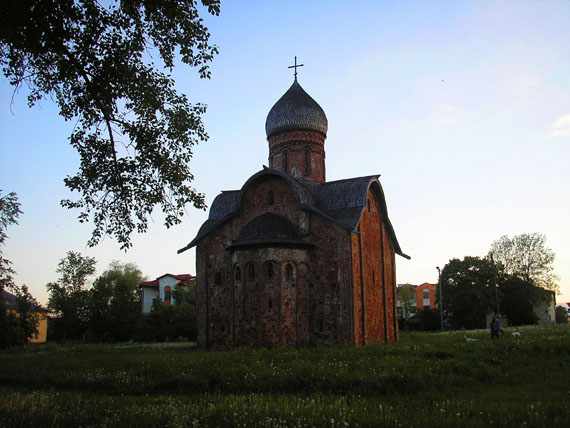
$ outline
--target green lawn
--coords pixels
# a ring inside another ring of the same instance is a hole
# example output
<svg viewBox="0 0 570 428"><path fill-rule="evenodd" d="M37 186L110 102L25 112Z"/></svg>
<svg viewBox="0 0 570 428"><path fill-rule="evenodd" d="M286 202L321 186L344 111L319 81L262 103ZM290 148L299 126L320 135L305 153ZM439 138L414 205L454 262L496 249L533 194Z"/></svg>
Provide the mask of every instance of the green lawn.
<svg viewBox="0 0 570 428"><path fill-rule="evenodd" d="M505 337L492 342L487 331L439 333L403 333L399 344L370 346L358 348L344 346L316 347L307 349L241 350L229 352L205 352L196 350L193 344L39 345L0 352L0 427L81 426L247 426L284 426L493 427L570 427L570 325L560 326L527 327L521 339L510 338L509 328ZM467 343L463 334L479 340Z"/></svg>

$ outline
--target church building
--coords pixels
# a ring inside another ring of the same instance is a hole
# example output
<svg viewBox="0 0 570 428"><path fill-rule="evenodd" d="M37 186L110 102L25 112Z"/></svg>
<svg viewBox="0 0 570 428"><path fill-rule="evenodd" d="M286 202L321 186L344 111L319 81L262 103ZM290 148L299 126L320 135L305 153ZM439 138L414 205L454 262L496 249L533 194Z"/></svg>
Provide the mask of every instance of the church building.
<svg viewBox="0 0 570 428"><path fill-rule="evenodd" d="M268 167L251 176L239 190L224 191L215 198L210 209L209 216L192 241L178 252L196 247L198 346L203 349L225 349L243 346L254 347L301 346L342 343L360 345L398 341L395 254L408 258L401 249L388 216L384 194L377 175L326 182L325 145L328 123L324 110L300 86L295 73L294 83L269 111L265 126L269 148Z"/></svg>

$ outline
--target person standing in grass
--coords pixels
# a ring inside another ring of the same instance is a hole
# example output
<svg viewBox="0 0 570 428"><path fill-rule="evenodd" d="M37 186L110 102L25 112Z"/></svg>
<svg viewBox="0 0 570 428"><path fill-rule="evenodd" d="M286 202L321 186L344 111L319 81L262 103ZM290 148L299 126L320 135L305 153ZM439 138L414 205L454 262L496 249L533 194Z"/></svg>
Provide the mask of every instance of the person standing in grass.
<svg viewBox="0 0 570 428"><path fill-rule="evenodd" d="M495 330L497 338L499 337L499 332L504 336L505 333L504 332L501 328L501 322L500 317L498 314L495 318Z"/></svg>

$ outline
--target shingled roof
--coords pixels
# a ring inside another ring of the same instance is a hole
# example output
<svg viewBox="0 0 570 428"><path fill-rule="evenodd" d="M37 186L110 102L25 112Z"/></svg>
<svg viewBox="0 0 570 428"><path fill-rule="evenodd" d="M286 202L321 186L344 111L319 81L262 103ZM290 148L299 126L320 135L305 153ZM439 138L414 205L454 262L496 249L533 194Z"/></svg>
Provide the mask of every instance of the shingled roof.
<svg viewBox="0 0 570 428"><path fill-rule="evenodd" d="M311 245L304 241L295 227L289 220L282 216L271 213L266 213L253 219L244 226L235 242L229 248L241 246L272 244L281 244L301 246Z"/></svg>
<svg viewBox="0 0 570 428"><path fill-rule="evenodd" d="M307 130L320 132L326 136L328 126L328 122L325 113L319 104L309 95L304 90L296 80L283 96L277 101L268 114L265 125L267 137L283 132L297 130Z"/></svg>
<svg viewBox="0 0 570 428"><path fill-rule="evenodd" d="M384 196L378 179L379 175L374 175L347 179L323 183L296 180L281 171L273 169L265 169L251 176L239 191L224 191L214 199L210 211L209 218L204 222L195 238L186 246L177 251L180 253L195 246L202 239L221 224L239 213L242 196L251 183L264 176L273 175L281 177L290 184L298 204L301 209L313 212L354 233L360 219L362 211L366 206L366 199L369 187L376 183L374 187L382 204L381 208L388 232L392 239L396 253L408 258L401 250L398 243L392 226L388 217Z"/></svg>

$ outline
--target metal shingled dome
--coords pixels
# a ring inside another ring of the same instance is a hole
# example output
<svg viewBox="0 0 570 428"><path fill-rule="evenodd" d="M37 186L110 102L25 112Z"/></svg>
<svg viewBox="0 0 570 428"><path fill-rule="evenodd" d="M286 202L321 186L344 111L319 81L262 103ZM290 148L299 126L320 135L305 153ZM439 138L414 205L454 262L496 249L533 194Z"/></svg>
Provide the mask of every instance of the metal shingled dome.
<svg viewBox="0 0 570 428"><path fill-rule="evenodd" d="M267 137L281 132L295 130L307 130L320 132L326 135L328 127L328 122L325 114L323 110L320 106L311 96L307 94L296 80L286 92L275 104L271 109L267 117L265 126Z"/></svg>

